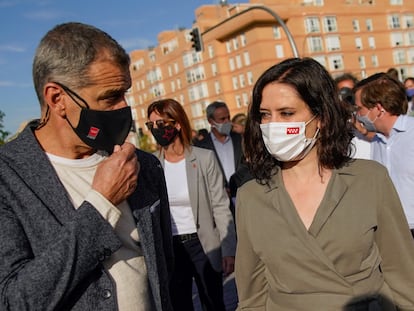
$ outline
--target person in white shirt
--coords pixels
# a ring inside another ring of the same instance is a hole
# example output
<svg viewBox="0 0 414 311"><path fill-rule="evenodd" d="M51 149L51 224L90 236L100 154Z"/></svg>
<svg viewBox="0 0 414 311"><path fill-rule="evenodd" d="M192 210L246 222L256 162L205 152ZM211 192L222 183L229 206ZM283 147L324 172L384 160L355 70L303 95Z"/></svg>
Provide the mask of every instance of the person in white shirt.
<svg viewBox="0 0 414 311"><path fill-rule="evenodd" d="M387 168L401 200L410 228L414 237L414 202L413 198L414 180L414 166L410 164L414 158L414 118L406 115L407 107L407 101L405 89L403 84L384 73L377 73L359 82L355 88L356 104L358 108L358 113L357 118L366 127L377 133L371 142L373 159L381 163Z"/></svg>
<svg viewBox="0 0 414 311"><path fill-rule="evenodd" d="M229 209L229 199L225 189L223 176L213 151L192 146L191 126L185 111L180 103L172 99L165 99L151 103L147 111L148 121L146 125L161 148L156 154L159 158L164 168L171 211L173 242L175 262L170 290L174 310L193 310L192 291L192 283L194 278L198 289L200 300L204 310L211 311L224 311L223 288L223 277L233 272L234 268L236 240L234 221Z"/></svg>

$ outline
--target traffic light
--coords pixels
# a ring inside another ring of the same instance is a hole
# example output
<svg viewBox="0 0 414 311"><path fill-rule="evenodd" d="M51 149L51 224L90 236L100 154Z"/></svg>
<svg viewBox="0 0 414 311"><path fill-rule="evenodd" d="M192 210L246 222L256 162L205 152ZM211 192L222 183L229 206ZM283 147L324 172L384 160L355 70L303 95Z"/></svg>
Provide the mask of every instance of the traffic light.
<svg viewBox="0 0 414 311"><path fill-rule="evenodd" d="M198 28L193 28L191 32L190 32L192 44L192 48L194 48L196 52L199 52L203 50L203 44L202 40L201 35Z"/></svg>

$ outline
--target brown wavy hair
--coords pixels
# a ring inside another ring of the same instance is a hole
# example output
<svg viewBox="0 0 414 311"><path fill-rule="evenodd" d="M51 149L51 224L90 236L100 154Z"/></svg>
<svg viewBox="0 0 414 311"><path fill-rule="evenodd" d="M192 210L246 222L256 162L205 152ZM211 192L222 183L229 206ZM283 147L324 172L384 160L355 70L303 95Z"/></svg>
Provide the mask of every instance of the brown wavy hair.
<svg viewBox="0 0 414 311"><path fill-rule="evenodd" d="M349 121L351 116L348 109L339 99L334 81L325 68L316 61L310 58L290 58L267 69L259 78L255 84L253 90L252 101L249 106L244 139L245 152L250 170L256 180L262 184L268 184L271 176L275 174L280 166L280 162L275 159L266 149L260 128L261 119L260 108L263 90L269 83L281 83L286 84L294 88L299 96L309 107L313 114L320 118L320 130L316 146L318 154L319 166L327 169L339 168L346 164L351 158L352 149L350 145L352 137L352 125Z"/></svg>

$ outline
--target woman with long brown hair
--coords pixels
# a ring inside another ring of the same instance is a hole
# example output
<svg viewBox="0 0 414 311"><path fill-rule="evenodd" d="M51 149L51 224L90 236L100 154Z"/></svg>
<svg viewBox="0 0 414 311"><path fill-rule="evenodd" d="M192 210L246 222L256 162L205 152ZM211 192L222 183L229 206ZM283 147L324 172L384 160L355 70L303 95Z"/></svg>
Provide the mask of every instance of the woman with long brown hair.
<svg viewBox="0 0 414 311"><path fill-rule="evenodd" d="M232 273L234 269L234 259L236 243L234 223L229 207L229 200L224 187L224 180L217 159L212 151L192 146L191 124L181 104L172 99L165 99L152 103L148 108L148 120L146 124L161 148L156 154L159 158L164 168L171 213L175 264L171 285L171 299L175 310L193 310L192 297L192 281L194 277L204 310L224 311L222 275L226 275Z"/></svg>

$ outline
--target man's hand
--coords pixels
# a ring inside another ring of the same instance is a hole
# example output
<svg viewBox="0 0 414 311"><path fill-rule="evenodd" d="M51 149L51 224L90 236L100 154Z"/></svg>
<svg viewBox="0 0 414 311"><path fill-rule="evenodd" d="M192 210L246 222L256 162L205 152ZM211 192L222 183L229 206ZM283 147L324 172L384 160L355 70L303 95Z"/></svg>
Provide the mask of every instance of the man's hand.
<svg viewBox="0 0 414 311"><path fill-rule="evenodd" d="M222 262L223 268L223 272L224 276L227 276L234 272L235 257L231 256L225 256L227 257L223 257Z"/></svg>
<svg viewBox="0 0 414 311"><path fill-rule="evenodd" d="M92 185L92 189L99 192L113 204L116 205L120 203L133 193L137 185L139 167L139 163L135 153L135 146L129 143L125 143L121 146L117 145L114 148L114 152L105 160L100 163L95 174Z"/></svg>

